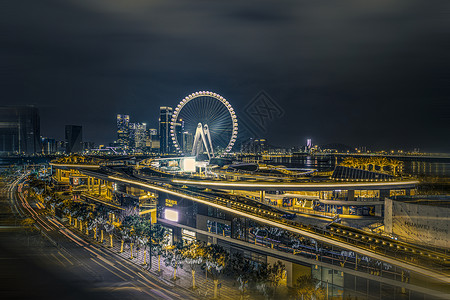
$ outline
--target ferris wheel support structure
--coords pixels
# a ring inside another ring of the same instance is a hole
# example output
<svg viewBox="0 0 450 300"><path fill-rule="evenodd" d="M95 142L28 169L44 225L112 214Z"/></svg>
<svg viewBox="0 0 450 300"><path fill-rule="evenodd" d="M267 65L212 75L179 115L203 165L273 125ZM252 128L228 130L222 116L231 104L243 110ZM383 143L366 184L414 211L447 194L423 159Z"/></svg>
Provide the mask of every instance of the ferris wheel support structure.
<svg viewBox="0 0 450 300"><path fill-rule="evenodd" d="M191 155L196 156L203 153L206 150L209 159L214 156L214 150L212 144L211 137L208 126L206 123L203 127L201 123L199 123L197 127L194 139Z"/></svg>

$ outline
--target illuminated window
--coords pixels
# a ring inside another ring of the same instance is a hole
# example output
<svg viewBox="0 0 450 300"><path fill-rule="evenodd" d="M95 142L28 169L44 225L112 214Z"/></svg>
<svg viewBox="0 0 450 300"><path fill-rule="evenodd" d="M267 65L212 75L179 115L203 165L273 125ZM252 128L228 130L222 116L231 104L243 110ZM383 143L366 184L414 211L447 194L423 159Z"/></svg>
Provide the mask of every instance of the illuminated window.
<svg viewBox="0 0 450 300"><path fill-rule="evenodd" d="M178 222L178 211L171 209L167 209L166 207L165 212L165 219L170 221L177 222Z"/></svg>

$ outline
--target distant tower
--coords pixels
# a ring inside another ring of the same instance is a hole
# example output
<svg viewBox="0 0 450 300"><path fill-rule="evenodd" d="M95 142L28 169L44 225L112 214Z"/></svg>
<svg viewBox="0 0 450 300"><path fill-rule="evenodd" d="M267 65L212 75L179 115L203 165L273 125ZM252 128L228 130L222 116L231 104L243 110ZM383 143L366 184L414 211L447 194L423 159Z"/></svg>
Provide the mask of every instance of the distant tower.
<svg viewBox="0 0 450 300"><path fill-rule="evenodd" d="M170 128L170 122L172 117L173 109L172 107L160 107L159 129L160 145L160 153L163 154L172 153L174 148L173 145L171 137Z"/></svg>
<svg viewBox="0 0 450 300"><path fill-rule="evenodd" d="M307 139L306 144L305 151L308 152L311 150L312 146L312 141L311 139Z"/></svg>
<svg viewBox="0 0 450 300"><path fill-rule="evenodd" d="M65 128L66 154L76 153L80 153L83 151L82 132L82 126L72 125L66 125Z"/></svg>
<svg viewBox="0 0 450 300"><path fill-rule="evenodd" d="M123 149L127 149L129 144L129 123L130 119L129 115L119 114L117 116L117 144Z"/></svg>

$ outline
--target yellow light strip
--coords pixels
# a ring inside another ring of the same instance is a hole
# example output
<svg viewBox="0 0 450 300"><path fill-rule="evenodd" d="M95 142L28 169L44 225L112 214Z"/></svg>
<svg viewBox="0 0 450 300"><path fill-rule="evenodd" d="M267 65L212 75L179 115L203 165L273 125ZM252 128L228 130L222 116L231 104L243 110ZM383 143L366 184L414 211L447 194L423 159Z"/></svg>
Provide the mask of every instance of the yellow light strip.
<svg viewBox="0 0 450 300"><path fill-rule="evenodd" d="M419 183L418 181L408 181L386 182L376 182L354 183L341 183L323 184L309 183L305 184L297 183L283 183L279 184L269 183L245 183L223 182L200 181L184 180L179 180L175 179L171 181L174 183L189 185L219 186L235 188L236 187L255 187L278 188L328 188L351 187L367 187L388 186L411 185L415 185Z"/></svg>
<svg viewBox="0 0 450 300"><path fill-rule="evenodd" d="M78 168L98 168L101 166L97 165L90 165L72 164L59 164L51 163L49 164L55 167L61 167Z"/></svg>
<svg viewBox="0 0 450 300"><path fill-rule="evenodd" d="M412 265L411 263L406 264L406 263L387 257L341 242L333 240L329 238L295 228L276 222L259 217L214 203L196 198L188 195L140 182L134 181L112 176L108 176L109 179L132 184L152 189L170 194L194 201L210 206L255 220L259 222L280 228L305 236L321 241L371 257L401 267L424 275L429 276L447 283L450 283L450 278L444 274L437 273L433 271L425 269L421 267Z"/></svg>

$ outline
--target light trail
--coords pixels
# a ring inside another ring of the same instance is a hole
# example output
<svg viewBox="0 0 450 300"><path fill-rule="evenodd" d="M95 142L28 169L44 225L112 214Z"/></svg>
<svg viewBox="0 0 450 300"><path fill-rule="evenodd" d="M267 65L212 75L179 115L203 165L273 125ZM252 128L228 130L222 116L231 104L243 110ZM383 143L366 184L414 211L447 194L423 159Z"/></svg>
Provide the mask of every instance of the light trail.
<svg viewBox="0 0 450 300"><path fill-rule="evenodd" d="M34 210L29 204L24 197L23 197L21 192L19 192L18 195L21 203L24 208L28 211L31 216L45 231L49 231L53 230L51 227L46 224Z"/></svg>
<svg viewBox="0 0 450 300"><path fill-rule="evenodd" d="M65 266L65 264L59 259L58 259L56 255L52 253L51 256L53 256L64 268Z"/></svg>
<svg viewBox="0 0 450 300"><path fill-rule="evenodd" d="M100 165L92 165L74 164L63 164L53 163L49 163L49 165L57 167L61 167L76 168L87 168L96 169L100 168Z"/></svg>
<svg viewBox="0 0 450 300"><path fill-rule="evenodd" d="M66 236L68 238L74 242L81 247L83 247L83 245L71 237L62 230L60 228L59 232L60 232Z"/></svg>
<svg viewBox="0 0 450 300"><path fill-rule="evenodd" d="M125 281L129 281L127 279L120 275L115 272L98 261L94 258L90 258L92 261L104 268L113 274Z"/></svg>
<svg viewBox="0 0 450 300"><path fill-rule="evenodd" d="M58 254L59 254L72 265L74 265L74 263L65 256L59 251L58 250Z"/></svg>

